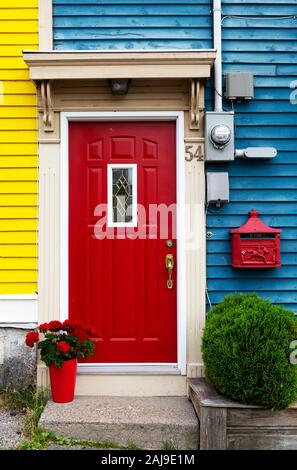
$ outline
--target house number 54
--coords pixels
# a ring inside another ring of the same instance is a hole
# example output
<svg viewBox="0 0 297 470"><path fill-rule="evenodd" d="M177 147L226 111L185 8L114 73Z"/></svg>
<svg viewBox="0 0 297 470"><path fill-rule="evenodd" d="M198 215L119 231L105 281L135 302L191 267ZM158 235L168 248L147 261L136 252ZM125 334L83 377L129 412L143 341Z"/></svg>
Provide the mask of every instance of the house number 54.
<svg viewBox="0 0 297 470"><path fill-rule="evenodd" d="M193 144L187 144L185 147L185 159L187 162L191 162L194 158L195 159L198 161L203 161L203 156L201 146L201 144L195 143Z"/></svg>

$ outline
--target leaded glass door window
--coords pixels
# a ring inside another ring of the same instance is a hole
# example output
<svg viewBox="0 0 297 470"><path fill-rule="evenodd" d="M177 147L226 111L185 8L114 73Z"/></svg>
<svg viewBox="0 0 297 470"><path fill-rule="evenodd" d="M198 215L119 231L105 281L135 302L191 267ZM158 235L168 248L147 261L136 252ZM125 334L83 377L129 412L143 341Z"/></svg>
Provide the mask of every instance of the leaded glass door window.
<svg viewBox="0 0 297 470"><path fill-rule="evenodd" d="M132 227L137 226L137 164L108 164L108 227Z"/></svg>

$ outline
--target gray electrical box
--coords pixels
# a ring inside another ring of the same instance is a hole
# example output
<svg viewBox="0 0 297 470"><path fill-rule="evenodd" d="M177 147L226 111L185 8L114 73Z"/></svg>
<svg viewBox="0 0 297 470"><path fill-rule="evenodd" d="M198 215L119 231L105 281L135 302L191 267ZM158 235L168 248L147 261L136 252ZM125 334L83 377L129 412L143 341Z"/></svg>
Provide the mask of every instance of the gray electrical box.
<svg viewBox="0 0 297 470"><path fill-rule="evenodd" d="M213 204L220 205L224 203L229 203L229 177L227 172L207 172L207 204Z"/></svg>
<svg viewBox="0 0 297 470"><path fill-rule="evenodd" d="M225 74L226 84L226 90L225 95L227 99L231 99L239 101L252 99L254 96L254 84L253 73L247 72L229 72Z"/></svg>
<svg viewBox="0 0 297 470"><path fill-rule="evenodd" d="M214 161L221 162L234 160L234 112L214 112L205 112L205 161Z"/></svg>

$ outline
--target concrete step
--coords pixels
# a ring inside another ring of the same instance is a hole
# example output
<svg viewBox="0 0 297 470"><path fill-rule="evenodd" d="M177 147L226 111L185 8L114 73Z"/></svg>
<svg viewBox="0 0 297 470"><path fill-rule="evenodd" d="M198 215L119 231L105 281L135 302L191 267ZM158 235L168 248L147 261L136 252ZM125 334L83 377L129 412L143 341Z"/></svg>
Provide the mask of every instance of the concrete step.
<svg viewBox="0 0 297 470"><path fill-rule="evenodd" d="M176 449L198 449L198 435L199 431L197 418L191 402L185 397L151 397L77 396L73 402L62 404L49 401L44 410L40 420L40 426L57 433L79 440L98 441L102 442L107 441L124 446L131 444L144 449L160 449L169 444Z"/></svg>

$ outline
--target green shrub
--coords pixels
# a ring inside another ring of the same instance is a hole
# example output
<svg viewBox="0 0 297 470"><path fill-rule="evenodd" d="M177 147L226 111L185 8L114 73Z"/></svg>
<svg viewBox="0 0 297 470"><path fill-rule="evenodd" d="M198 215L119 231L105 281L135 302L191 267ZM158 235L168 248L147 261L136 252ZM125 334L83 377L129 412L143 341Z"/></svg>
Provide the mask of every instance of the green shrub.
<svg viewBox="0 0 297 470"><path fill-rule="evenodd" d="M229 295L219 304L212 309L208 314L202 342L202 349L206 376L219 392L237 401L249 404L255 404L274 409L285 409L297 398L297 365L290 364L290 343L297 338L297 320L292 312L280 306L276 306L254 294L246 295Z"/></svg>

